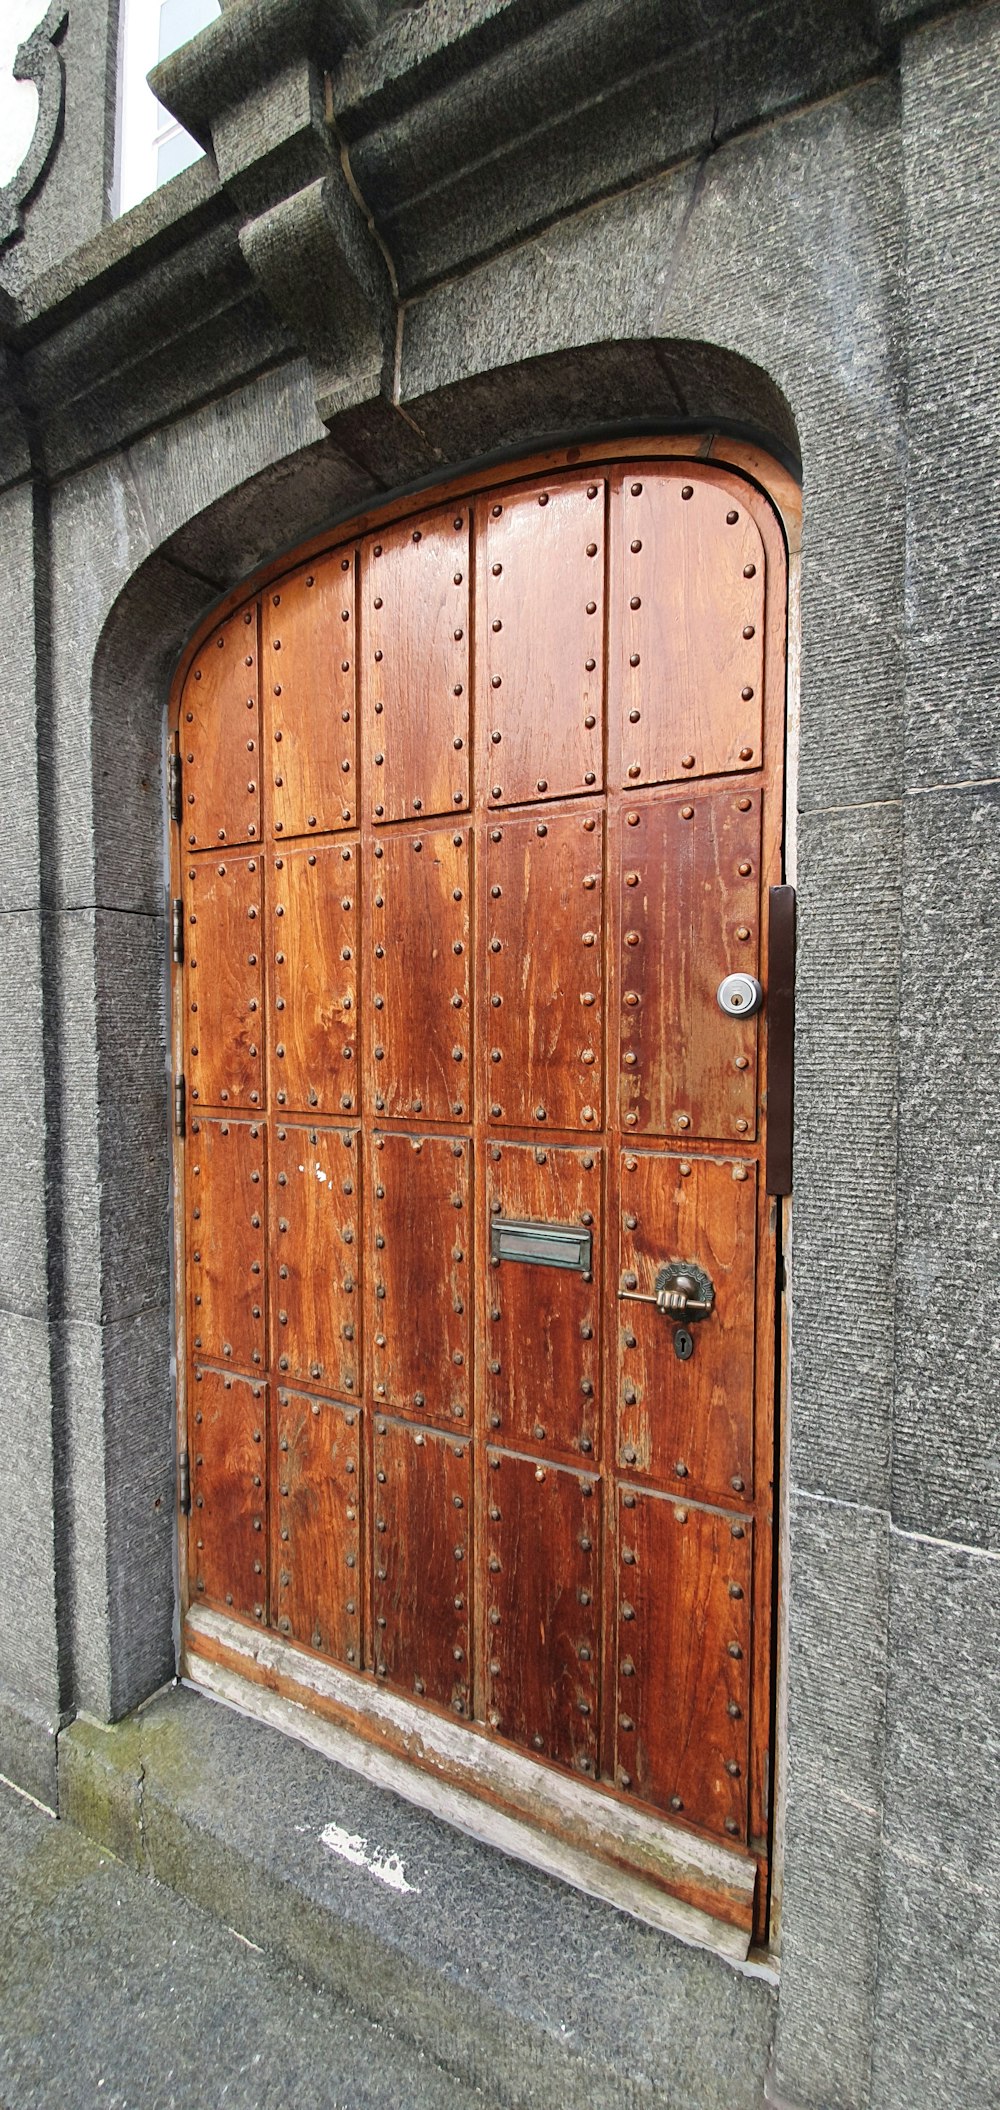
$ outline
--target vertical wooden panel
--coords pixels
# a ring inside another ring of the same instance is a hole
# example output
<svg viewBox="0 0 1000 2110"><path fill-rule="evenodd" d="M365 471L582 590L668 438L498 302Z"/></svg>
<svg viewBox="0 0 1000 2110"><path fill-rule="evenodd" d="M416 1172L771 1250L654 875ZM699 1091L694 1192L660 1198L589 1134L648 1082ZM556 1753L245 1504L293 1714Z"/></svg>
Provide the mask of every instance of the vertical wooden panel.
<svg viewBox="0 0 1000 2110"><path fill-rule="evenodd" d="M281 1632L349 1665L360 1667L362 1659L362 1612L361 1535L362 1465L359 1410L281 1387L277 1392L275 1469L276 1499L272 1506L274 1540L272 1559L275 1622Z"/></svg>
<svg viewBox="0 0 1000 2110"><path fill-rule="evenodd" d="M414 835L388 834L371 846L372 872L368 913L372 1062L367 1076L368 1110L394 1118L417 1113L435 1121L470 1117L472 1064L469 959L471 892L469 831L449 828Z"/></svg>
<svg viewBox="0 0 1000 2110"><path fill-rule="evenodd" d="M355 819L356 757L354 551L333 553L288 576L262 598L265 722L268 752L271 829L276 836L306 835L349 826Z"/></svg>
<svg viewBox="0 0 1000 2110"><path fill-rule="evenodd" d="M619 974L621 1029L620 1107L623 1127L637 1132L691 1137L752 1138L756 1132L758 1018L724 1015L717 1002L718 985L727 974L741 970L754 977L759 969L760 793L697 787L688 800L674 796L625 810L620 817Z"/></svg>
<svg viewBox="0 0 1000 2110"><path fill-rule="evenodd" d="M616 473L612 489L612 627L609 661L620 768L618 782L627 785L706 776L758 767L761 761L765 568L764 542L736 481L714 468L686 463L653 465Z"/></svg>
<svg viewBox="0 0 1000 2110"><path fill-rule="evenodd" d="M481 675L479 710L480 771L487 805L509 805L592 790L603 782L604 588L604 480L587 477L522 486L479 502L477 621Z"/></svg>
<svg viewBox="0 0 1000 2110"><path fill-rule="evenodd" d="M263 1621L267 1602L267 1389L265 1383L197 1365L193 1371L191 1457L192 1508L189 1523L189 1562L196 1602L213 1602L243 1616Z"/></svg>
<svg viewBox="0 0 1000 2110"><path fill-rule="evenodd" d="M361 557L362 680L361 684L362 750L368 812L377 821L464 810L469 800L469 509L461 502L387 528L364 542Z"/></svg>
<svg viewBox="0 0 1000 2110"><path fill-rule="evenodd" d="M374 1531L373 1648L376 1675L406 1692L427 1698L464 1716L470 1712L470 1605L472 1543L470 1450L467 1442L380 1417L375 1422L373 1451L375 1471L372 1499Z"/></svg>
<svg viewBox="0 0 1000 2110"><path fill-rule="evenodd" d="M584 1227L591 1232L593 1265L589 1281L581 1273L514 1261L496 1261L483 1270L483 1386L486 1427L498 1442L590 1457L598 1440L600 1380L601 1156L596 1150L494 1142L490 1145L485 1171L484 1259L489 1250L490 1222L497 1215L522 1221Z"/></svg>
<svg viewBox="0 0 1000 2110"><path fill-rule="evenodd" d="M190 1216L188 1284L192 1346L199 1354L232 1363L235 1368L263 1371L266 1364L266 1241L265 1237L266 1177L265 1129L257 1122L199 1117L192 1122L188 1167L188 1201Z"/></svg>
<svg viewBox="0 0 1000 2110"><path fill-rule="evenodd" d="M285 850L273 859L270 914L273 942L271 1050L271 1088L278 1108L323 1113L353 1113L358 1104L357 1019L358 845L347 843Z"/></svg>
<svg viewBox="0 0 1000 2110"><path fill-rule="evenodd" d="M487 1451L486 1500L485 1657L488 1723L503 1736L578 1771L594 1774L597 1768L600 1569L600 1488L592 1477L491 1449Z"/></svg>
<svg viewBox="0 0 1000 2110"><path fill-rule="evenodd" d="M691 1323L693 1350L689 1360L679 1360L674 1351L674 1324L647 1302L618 1302L619 1462L699 1497L725 1500L752 1495L756 1212L756 1164L627 1153L622 1168L618 1288L653 1294L660 1265L675 1260L695 1263L711 1277L716 1297L710 1316Z"/></svg>
<svg viewBox="0 0 1000 2110"><path fill-rule="evenodd" d="M272 1337L278 1370L294 1380L310 1380L349 1395L360 1390L360 1300L355 1281L361 1258L360 1214L361 1152L356 1132L283 1124L274 1129L271 1149L272 1209L276 1238L272 1285Z"/></svg>
<svg viewBox="0 0 1000 2110"><path fill-rule="evenodd" d="M544 820L505 821L488 829L484 918L487 1008L484 1015L482 1092L489 1119L502 1125L562 1127L596 1132L601 1127L603 1099L603 986L602 982L603 820L598 814L573 812Z"/></svg>
<svg viewBox="0 0 1000 2110"><path fill-rule="evenodd" d="M186 955L187 1050L191 1098L196 1104L259 1107L263 1102L262 1017L262 861L259 855L228 854L223 858L198 859L187 867L185 943Z"/></svg>
<svg viewBox="0 0 1000 2110"><path fill-rule="evenodd" d="M751 1559L751 1524L627 1486L620 1489L618 1598L617 1777L620 1785L650 1803L722 1837L746 1839L747 1799Z"/></svg>
<svg viewBox="0 0 1000 2110"><path fill-rule="evenodd" d="M257 605L220 624L197 654L185 683L179 714L179 749L182 771L182 832L187 848L196 849L259 841L261 830L261 775Z"/></svg>
<svg viewBox="0 0 1000 2110"><path fill-rule="evenodd" d="M366 1304L371 1382L375 1403L447 1423L466 1421L469 1413L471 1190L472 1145L469 1140L376 1133L372 1139L368 1188L371 1249L367 1265Z"/></svg>

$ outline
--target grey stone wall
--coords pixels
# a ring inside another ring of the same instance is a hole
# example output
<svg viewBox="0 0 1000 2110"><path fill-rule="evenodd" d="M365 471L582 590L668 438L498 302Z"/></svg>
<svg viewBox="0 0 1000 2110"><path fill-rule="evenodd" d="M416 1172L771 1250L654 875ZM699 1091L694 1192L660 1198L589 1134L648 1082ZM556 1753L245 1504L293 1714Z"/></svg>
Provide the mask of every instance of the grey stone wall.
<svg viewBox="0 0 1000 2110"><path fill-rule="evenodd" d="M596 429L738 427L803 465L801 729L794 836L801 911L788 1449L781 1980L770 2094L805 2110L982 2110L996 2098L998 1683L995 1655L998 1543L996 1017L998 559L1000 181L982 127L1000 65L997 0L916 24L907 5L829 8L720 73L725 9L627 9L629 37L607 39L608 8L484 4L351 17L274 0L234 0L203 56L179 55L170 92L219 155L103 234L91 143L75 214L54 186L0 282L0 535L11 602L0 638L0 716L14 791L0 840L0 1079L7 1115L0 1140L0 1769L51 1800L55 1733L77 1707L111 1722L173 1673L174 1528L162 776L164 709L172 662L201 611L256 563L389 488L466 461ZM266 64L289 47L282 93L249 128L214 101L233 29L257 25L239 94L267 96ZM349 212L314 90L325 68L354 190ZM296 196L297 264L264 239L285 187ZM301 282L327 241L336 321ZM600 123L569 107L570 81L593 92ZM630 107L628 60L650 60ZM106 109L106 81L95 58L88 91ZM97 52L111 16L90 10ZM602 30L589 58L582 17ZM539 101L539 51L553 68Z"/></svg>

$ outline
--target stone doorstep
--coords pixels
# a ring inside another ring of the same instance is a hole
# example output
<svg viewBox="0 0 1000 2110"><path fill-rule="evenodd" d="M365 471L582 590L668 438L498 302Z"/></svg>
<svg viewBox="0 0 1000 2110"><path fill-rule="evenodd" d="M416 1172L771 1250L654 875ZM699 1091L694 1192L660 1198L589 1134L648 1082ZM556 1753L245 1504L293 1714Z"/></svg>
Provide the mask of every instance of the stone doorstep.
<svg viewBox="0 0 1000 2110"><path fill-rule="evenodd" d="M430 2059L507 2110L760 2110L775 2012L774 1987L499 1852L279 1731L191 1690L176 1685L113 1728L80 1717L59 1738L59 1806L61 1814L126 1864L188 1897L254 1943L408 2040Z"/></svg>

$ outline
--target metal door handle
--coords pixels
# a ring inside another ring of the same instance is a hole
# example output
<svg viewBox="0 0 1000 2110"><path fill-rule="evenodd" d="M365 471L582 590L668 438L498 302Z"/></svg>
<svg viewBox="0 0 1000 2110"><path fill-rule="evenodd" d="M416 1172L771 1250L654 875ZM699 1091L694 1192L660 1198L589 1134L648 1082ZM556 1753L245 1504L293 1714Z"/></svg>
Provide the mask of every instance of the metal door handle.
<svg viewBox="0 0 1000 2110"><path fill-rule="evenodd" d="M620 1301L639 1301L651 1303L663 1314L678 1321L696 1321L708 1317L714 1307L715 1291L711 1278L696 1263L674 1262L662 1266L657 1273L654 1293L640 1293L635 1286L638 1277L628 1272L623 1279L625 1285L619 1292Z"/></svg>

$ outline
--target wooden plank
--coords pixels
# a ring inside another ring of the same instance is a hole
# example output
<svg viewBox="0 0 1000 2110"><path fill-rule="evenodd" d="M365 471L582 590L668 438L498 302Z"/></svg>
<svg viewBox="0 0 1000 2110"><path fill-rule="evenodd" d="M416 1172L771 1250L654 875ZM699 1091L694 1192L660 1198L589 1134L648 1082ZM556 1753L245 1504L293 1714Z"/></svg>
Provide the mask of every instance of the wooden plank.
<svg viewBox="0 0 1000 2110"><path fill-rule="evenodd" d="M368 814L377 822L461 811L469 804L469 575L470 519L467 507L450 505L420 515L363 542L361 554L361 616L363 632L360 692L363 770Z"/></svg>
<svg viewBox="0 0 1000 2110"><path fill-rule="evenodd" d="M400 1690L413 1693L464 1716L470 1712L471 1467L469 1442L377 1415L374 1426L373 1541L373 1649L375 1674Z"/></svg>
<svg viewBox="0 0 1000 2110"><path fill-rule="evenodd" d="M188 1316L192 1346L200 1356L216 1359L246 1371L265 1371L267 1354L266 1241L264 1222L266 1203L266 1130L261 1122L200 1116L192 1122L188 1168Z"/></svg>
<svg viewBox="0 0 1000 2110"><path fill-rule="evenodd" d="M619 1490L617 1724L616 1780L622 1789L720 1837L746 1839L747 1803L751 1555L752 1523L745 1518L725 1516L624 1484Z"/></svg>
<svg viewBox="0 0 1000 2110"><path fill-rule="evenodd" d="M619 468L612 477L612 594L609 663L617 781L626 787L759 768L762 758L763 647L766 562L763 540L739 482L712 466L689 464Z"/></svg>
<svg viewBox="0 0 1000 2110"><path fill-rule="evenodd" d="M262 934L262 857L228 852L224 858L198 858L186 866L185 919L187 1036L185 1058L193 1104L259 1108L264 1098Z"/></svg>
<svg viewBox="0 0 1000 2110"><path fill-rule="evenodd" d="M371 1018L372 1061L366 1077L368 1113L393 1118L420 1115L432 1121L469 1118L472 1088L470 974L471 891L470 830L443 828L428 832L388 834L370 845L371 879L366 906L366 952L370 962L368 1006Z"/></svg>
<svg viewBox="0 0 1000 2110"><path fill-rule="evenodd" d="M491 1125L597 1130L603 1125L603 815L578 810L537 820L520 819L492 825L488 831L482 923L486 941L486 980L481 1089Z"/></svg>
<svg viewBox="0 0 1000 2110"><path fill-rule="evenodd" d="M224 1605L236 1613L263 1623L267 1602L267 1386L261 1381L198 1365L192 1371L190 1444L192 1505L189 1526L189 1562L196 1602Z"/></svg>
<svg viewBox="0 0 1000 2110"><path fill-rule="evenodd" d="M258 842L261 834L261 773L257 605L253 604L225 621L216 623L191 664L179 705L179 748L182 770L182 833L186 847L192 850Z"/></svg>
<svg viewBox="0 0 1000 2110"><path fill-rule="evenodd" d="M497 1260L482 1269L482 1358L485 1428L497 1443L587 1460L599 1449L602 1240L602 1154L592 1148L570 1149L548 1143L530 1145L493 1141L487 1149L484 1185L483 1256L489 1252L490 1226L495 1217L584 1228L592 1239L592 1266L589 1276L549 1266Z"/></svg>
<svg viewBox="0 0 1000 2110"><path fill-rule="evenodd" d="M617 847L620 1044L619 1100L622 1125L635 1133L696 1138L752 1139L756 1135L758 1018L724 1015L716 999L720 981L735 971L758 975L761 847L761 793L727 786L695 789L688 799L674 795L626 808L620 815Z"/></svg>
<svg viewBox="0 0 1000 2110"><path fill-rule="evenodd" d="M546 479L496 494L477 508L477 651L480 797L489 808L591 791L603 783L605 479L586 475L569 479Z"/></svg>
<svg viewBox="0 0 1000 2110"><path fill-rule="evenodd" d="M464 1139L376 1132L371 1139L368 1180L370 1256L366 1272L366 1305L371 1392L376 1407L395 1408L445 1424L468 1421L471 1334L472 1144Z"/></svg>
<svg viewBox="0 0 1000 2110"><path fill-rule="evenodd" d="M754 1484L753 1451L756 1164L706 1158L626 1153L622 1165L618 1288L618 1461L631 1472L640 1471L697 1499L751 1499ZM709 1275L716 1293L712 1313L689 1327L694 1347L689 1359L680 1361L674 1351L675 1326L650 1303L626 1301L622 1291L653 1295L660 1266L671 1261L693 1262Z"/></svg>
<svg viewBox="0 0 1000 2110"><path fill-rule="evenodd" d="M360 1394L361 1300L357 1279L361 1256L361 1141L355 1131L278 1123L273 1130L271 1148L271 1203L274 1240L271 1287L272 1333L277 1370L292 1380L309 1381L354 1397Z"/></svg>
<svg viewBox="0 0 1000 2110"><path fill-rule="evenodd" d="M272 1098L278 1108L309 1113L352 1114L358 1105L358 910L359 850L356 842L285 848L274 857L269 916L272 938L270 1061Z"/></svg>
<svg viewBox="0 0 1000 2110"><path fill-rule="evenodd" d="M264 722L268 758L270 831L278 837L304 836L351 826L356 818L356 664L354 551L335 552L286 576L262 601L262 661L264 668Z"/></svg>
<svg viewBox="0 0 1000 2110"><path fill-rule="evenodd" d="M487 1450L483 1654L487 1696L487 1724L500 1735L583 1774L596 1775L599 1749L600 1486L593 1476L491 1448Z"/></svg>
<svg viewBox="0 0 1000 2110"><path fill-rule="evenodd" d="M362 1462L359 1409L279 1386L276 1398L276 1499L272 1506L273 1531L272 1568L275 1622L280 1632L350 1666L362 1666Z"/></svg>

